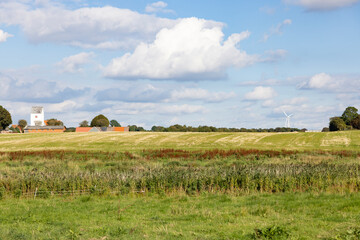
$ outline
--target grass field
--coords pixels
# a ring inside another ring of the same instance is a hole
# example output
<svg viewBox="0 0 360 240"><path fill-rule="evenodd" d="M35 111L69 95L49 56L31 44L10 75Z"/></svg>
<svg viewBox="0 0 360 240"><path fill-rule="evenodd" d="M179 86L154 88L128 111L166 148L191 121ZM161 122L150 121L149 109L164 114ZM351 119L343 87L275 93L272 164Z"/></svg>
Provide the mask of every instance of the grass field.
<svg viewBox="0 0 360 240"><path fill-rule="evenodd" d="M191 150L200 149L228 149L241 148L264 149L271 149L275 150L284 149L311 150L315 149L330 150L360 150L360 131L347 131L345 132L309 133L191 133L173 133L136 132L118 133L109 132L105 133L58 133L18 134L0 135L0 151L37 150L51 149L56 150L60 149L67 150L90 150L113 151L136 151L146 149L170 148Z"/></svg>
<svg viewBox="0 0 360 240"><path fill-rule="evenodd" d="M0 135L0 239L203 239L360 239L360 131L332 133L97 133L29 134Z"/></svg>
<svg viewBox="0 0 360 240"><path fill-rule="evenodd" d="M315 195L306 193L304 194L266 194L239 196L206 194L198 196L146 196L132 195L113 197L58 197L50 199L8 200L2 200L0 206L0 239L155 239L323 239L359 239L360 235L360 194L344 195ZM257 229L263 230L263 234L255 235ZM272 231L266 231L269 227Z"/></svg>

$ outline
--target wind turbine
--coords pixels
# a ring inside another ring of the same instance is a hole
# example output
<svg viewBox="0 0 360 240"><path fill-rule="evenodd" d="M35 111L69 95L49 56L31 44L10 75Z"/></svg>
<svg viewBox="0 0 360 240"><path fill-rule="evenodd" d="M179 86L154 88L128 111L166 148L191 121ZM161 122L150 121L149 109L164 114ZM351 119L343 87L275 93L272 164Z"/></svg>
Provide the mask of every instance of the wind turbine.
<svg viewBox="0 0 360 240"><path fill-rule="evenodd" d="M290 119L293 115L294 114L287 115L285 111L283 109L283 112L286 117L285 126L286 128L290 128Z"/></svg>

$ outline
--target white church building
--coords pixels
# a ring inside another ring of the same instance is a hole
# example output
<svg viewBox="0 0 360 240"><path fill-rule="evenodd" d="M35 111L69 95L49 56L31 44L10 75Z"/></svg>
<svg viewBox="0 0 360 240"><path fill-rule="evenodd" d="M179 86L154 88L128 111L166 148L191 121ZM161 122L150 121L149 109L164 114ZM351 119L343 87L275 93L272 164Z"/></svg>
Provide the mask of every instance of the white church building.
<svg viewBox="0 0 360 240"><path fill-rule="evenodd" d="M30 122L30 126L45 126L44 119L44 108L40 106L34 106L33 108L32 106L31 113Z"/></svg>

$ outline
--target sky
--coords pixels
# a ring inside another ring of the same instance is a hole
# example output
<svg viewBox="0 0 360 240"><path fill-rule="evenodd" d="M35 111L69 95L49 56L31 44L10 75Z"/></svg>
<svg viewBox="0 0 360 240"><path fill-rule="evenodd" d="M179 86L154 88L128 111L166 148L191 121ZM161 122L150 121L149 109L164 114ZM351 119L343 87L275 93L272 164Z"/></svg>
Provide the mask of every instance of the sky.
<svg viewBox="0 0 360 240"><path fill-rule="evenodd" d="M30 120L31 106L44 106L45 119L54 118L62 120L67 127L77 127L82 120L90 120L99 113L116 120L123 126L136 125L149 129L153 126L169 126L175 124L195 126L208 125L219 127L272 128L285 126L285 113L294 115L291 119L291 127L315 130L328 126L329 118L341 115L347 106L360 107L360 0L230 0L226 1L204 0L191 1L187 0L150 1L142 0L0 0L0 104L10 112L14 123L21 119Z"/></svg>

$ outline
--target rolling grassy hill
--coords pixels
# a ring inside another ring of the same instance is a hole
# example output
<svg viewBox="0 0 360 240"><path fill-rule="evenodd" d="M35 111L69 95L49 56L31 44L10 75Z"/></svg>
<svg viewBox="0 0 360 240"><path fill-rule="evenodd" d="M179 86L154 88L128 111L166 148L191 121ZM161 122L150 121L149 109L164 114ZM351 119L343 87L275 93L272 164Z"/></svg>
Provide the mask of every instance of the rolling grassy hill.
<svg viewBox="0 0 360 240"><path fill-rule="evenodd" d="M113 132L101 133L62 133L46 134L42 133L32 134L16 134L0 135L0 151L39 150L85 150L118 151L135 151L145 149L153 149L168 148L192 150L211 149L230 149L241 148L262 149L279 150L283 149L292 150L312 150L316 149L325 150L347 150L360 151L360 131L348 131L344 132L312 133L191 133L179 133L175 132L169 133L145 132L111 133Z"/></svg>

